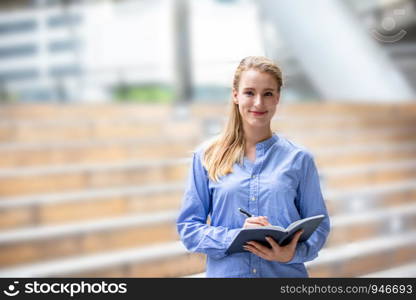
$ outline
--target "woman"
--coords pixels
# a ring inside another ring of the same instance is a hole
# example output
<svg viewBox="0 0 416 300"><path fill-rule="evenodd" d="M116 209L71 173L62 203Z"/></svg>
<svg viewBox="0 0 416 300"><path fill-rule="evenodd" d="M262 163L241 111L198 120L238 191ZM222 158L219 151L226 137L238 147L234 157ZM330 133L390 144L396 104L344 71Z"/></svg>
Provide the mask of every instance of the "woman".
<svg viewBox="0 0 416 300"><path fill-rule="evenodd" d="M320 188L319 179L313 157L308 151L297 146L271 130L271 121L279 101L282 84L282 75L280 69L269 59L262 57L247 57L240 62L234 76L230 117L222 134L205 147L200 147L194 152L188 180L180 214L177 220L177 229L183 243L189 251L205 253L207 256L206 277L309 277L303 262L313 260L323 246L329 233L329 219ZM243 228L258 226L278 225L285 227L296 220L324 213L326 217L307 241L298 243L301 232L298 232L290 244L281 247L273 239L269 238L271 249L253 241L248 243L245 248L248 252L226 255L226 250L237 233ZM240 207L254 216L248 218L239 212ZM207 224L208 215L211 221Z"/></svg>

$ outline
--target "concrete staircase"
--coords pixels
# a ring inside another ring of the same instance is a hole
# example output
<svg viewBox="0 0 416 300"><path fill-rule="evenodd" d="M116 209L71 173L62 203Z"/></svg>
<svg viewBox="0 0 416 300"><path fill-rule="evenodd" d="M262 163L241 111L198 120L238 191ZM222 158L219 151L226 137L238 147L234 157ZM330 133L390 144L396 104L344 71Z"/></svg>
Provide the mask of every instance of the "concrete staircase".
<svg viewBox="0 0 416 300"><path fill-rule="evenodd" d="M162 105L7 105L0 108L0 277L94 276L107 277L164 277L203 276L205 257L200 254L189 254L178 240L175 221L181 202L192 150L209 135L219 130L225 121L227 106L216 104L196 104L189 107L183 119L174 107ZM332 230L327 243L317 259L307 264L311 277L397 276L401 269L406 274L415 274L416 254L416 159L416 104L367 104L307 103L283 105L278 111L273 123L273 128L296 143L306 146L315 156L319 169L323 191L332 221Z"/></svg>

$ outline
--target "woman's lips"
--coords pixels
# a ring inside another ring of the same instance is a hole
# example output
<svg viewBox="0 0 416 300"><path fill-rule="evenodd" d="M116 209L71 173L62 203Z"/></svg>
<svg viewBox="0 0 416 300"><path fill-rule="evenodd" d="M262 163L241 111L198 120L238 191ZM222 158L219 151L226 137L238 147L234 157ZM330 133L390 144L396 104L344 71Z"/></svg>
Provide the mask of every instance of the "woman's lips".
<svg viewBox="0 0 416 300"><path fill-rule="evenodd" d="M265 112L249 111L256 116L260 116L265 114L267 111Z"/></svg>

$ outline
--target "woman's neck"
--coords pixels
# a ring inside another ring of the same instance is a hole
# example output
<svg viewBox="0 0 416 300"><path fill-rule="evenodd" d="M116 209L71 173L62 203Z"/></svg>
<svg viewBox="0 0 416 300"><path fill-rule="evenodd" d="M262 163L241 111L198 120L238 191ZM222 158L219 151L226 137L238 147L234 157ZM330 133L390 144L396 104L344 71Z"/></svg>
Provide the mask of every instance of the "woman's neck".
<svg viewBox="0 0 416 300"><path fill-rule="evenodd" d="M272 136L272 131L270 127L266 128L244 128L245 139L246 143L246 147L252 147L256 145L256 144L269 138Z"/></svg>

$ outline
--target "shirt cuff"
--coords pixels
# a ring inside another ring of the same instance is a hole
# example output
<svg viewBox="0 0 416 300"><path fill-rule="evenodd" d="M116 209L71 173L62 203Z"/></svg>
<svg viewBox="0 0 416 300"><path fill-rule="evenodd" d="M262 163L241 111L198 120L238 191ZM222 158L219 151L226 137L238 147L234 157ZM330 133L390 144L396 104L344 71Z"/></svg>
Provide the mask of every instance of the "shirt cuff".
<svg viewBox="0 0 416 300"><path fill-rule="evenodd" d="M311 259L306 258L307 246L304 241L300 243L299 242L296 248L295 253L293 257L290 261L286 262L286 264L292 264L303 263ZM316 254L315 258L317 256Z"/></svg>

